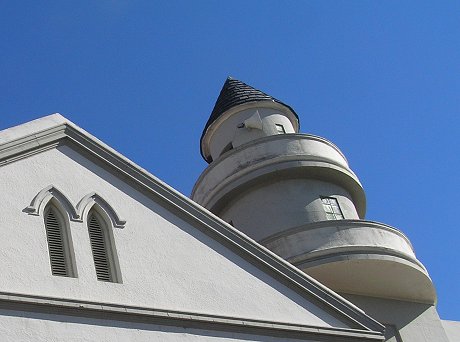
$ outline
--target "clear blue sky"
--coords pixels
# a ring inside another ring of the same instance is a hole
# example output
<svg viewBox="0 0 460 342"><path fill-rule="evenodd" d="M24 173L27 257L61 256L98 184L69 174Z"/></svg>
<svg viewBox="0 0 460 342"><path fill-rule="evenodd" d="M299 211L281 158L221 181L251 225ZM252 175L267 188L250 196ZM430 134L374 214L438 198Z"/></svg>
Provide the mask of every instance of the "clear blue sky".
<svg viewBox="0 0 460 342"><path fill-rule="evenodd" d="M99 1L2 1L0 8L0 129L53 113L59 112L180 191L188 195L197 177L206 165L199 154L199 137L225 79L230 75L266 92L292 106L300 116L302 132L324 136L339 146L360 178L367 194L368 206L367 219L383 222L399 228L411 239L418 257L429 270L438 291L438 309L442 318L460 320L460 300L458 294L460 278L459 178L460 163L459 140L460 94L460 1L164 1Z"/></svg>

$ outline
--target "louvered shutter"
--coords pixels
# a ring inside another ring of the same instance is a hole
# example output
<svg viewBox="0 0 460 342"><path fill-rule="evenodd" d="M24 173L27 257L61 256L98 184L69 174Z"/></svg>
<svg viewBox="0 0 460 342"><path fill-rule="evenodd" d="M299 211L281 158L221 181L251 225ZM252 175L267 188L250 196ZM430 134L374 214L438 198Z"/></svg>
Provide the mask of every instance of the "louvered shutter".
<svg viewBox="0 0 460 342"><path fill-rule="evenodd" d="M95 267L97 279L103 281L112 281L112 275L111 273L107 250L107 242L105 234L99 221L93 213L90 218L88 225L89 234Z"/></svg>
<svg viewBox="0 0 460 342"><path fill-rule="evenodd" d="M69 276L69 270L64 243L63 229L62 225L59 221L53 208L51 207L47 212L45 218L45 225L47 237L50 260L52 274L59 276Z"/></svg>

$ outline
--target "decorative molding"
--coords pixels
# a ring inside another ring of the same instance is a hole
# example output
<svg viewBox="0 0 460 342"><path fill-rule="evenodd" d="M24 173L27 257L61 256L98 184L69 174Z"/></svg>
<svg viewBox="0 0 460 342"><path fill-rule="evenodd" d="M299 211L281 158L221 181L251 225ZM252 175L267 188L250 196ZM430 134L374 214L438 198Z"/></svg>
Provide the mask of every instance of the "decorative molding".
<svg viewBox="0 0 460 342"><path fill-rule="evenodd" d="M269 321L231 316L224 316L200 313L113 304L89 301L74 300L52 297L46 297L5 292L0 292L0 308L11 310L18 310L25 311L51 313L59 315L85 317L107 320L125 321L135 323L162 325L201 330L208 330L264 336L272 336L282 338L298 338L305 340L340 342L372 342L383 341L384 337L382 333L373 331L322 326L312 326L304 324L297 324Z"/></svg>
<svg viewBox="0 0 460 342"><path fill-rule="evenodd" d="M53 198L57 200L61 206L65 209L69 216L72 221L82 222L80 215L77 212L75 208L65 195L53 185L49 185L40 191L32 200L29 206L23 210L30 215L39 216L43 214L43 211L48 202Z"/></svg>
<svg viewBox="0 0 460 342"><path fill-rule="evenodd" d="M4 165L40 152L58 145L61 141L67 137L66 130L68 125L64 124L59 125L47 128L40 131L25 135L21 137L0 143L0 165Z"/></svg>
<svg viewBox="0 0 460 342"><path fill-rule="evenodd" d="M93 205L96 204L102 209L104 210L107 215L110 219L112 223L114 228L124 228L125 224L126 224L126 220L120 219L116 212L108 202L104 200L101 196L94 192L92 192L83 197L77 205L76 209L78 214L82 218L86 216Z"/></svg>

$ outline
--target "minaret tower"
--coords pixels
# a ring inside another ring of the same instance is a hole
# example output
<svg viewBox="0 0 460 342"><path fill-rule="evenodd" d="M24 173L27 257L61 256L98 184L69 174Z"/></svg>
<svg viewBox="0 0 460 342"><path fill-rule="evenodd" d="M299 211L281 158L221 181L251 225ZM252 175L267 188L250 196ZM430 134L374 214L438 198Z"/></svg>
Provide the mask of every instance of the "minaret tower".
<svg viewBox="0 0 460 342"><path fill-rule="evenodd" d="M278 100L235 79L227 78L201 137L201 154L209 164L196 183L192 193L192 199L305 272L339 293L423 303L434 305L436 298L435 291L427 271L417 259L408 238L399 230L385 224L364 220L366 205L365 194L358 178L350 168L344 155L333 143L321 137L299 133L299 118L292 108Z"/></svg>

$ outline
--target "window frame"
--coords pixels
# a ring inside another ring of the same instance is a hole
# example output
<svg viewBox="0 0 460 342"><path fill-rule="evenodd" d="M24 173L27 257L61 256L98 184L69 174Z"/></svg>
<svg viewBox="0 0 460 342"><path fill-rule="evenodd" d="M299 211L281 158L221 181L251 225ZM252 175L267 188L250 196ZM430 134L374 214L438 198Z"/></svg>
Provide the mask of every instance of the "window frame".
<svg viewBox="0 0 460 342"><path fill-rule="evenodd" d="M286 134L286 131L283 124L275 124L275 127L278 134Z"/></svg>
<svg viewBox="0 0 460 342"><path fill-rule="evenodd" d="M325 196L321 196L320 198L326 217L327 220L341 220L345 219L344 215L339 203L338 199L334 197Z"/></svg>
<svg viewBox="0 0 460 342"><path fill-rule="evenodd" d="M118 257L115 245L111 221L103 211L95 205L88 212L86 219L86 223L92 256L93 264L96 274L96 280L111 283L122 283L122 281ZM103 237L108 270L109 275L109 279L101 279L100 274L98 274L93 246L93 242L89 225L93 215L99 225Z"/></svg>
<svg viewBox="0 0 460 342"><path fill-rule="evenodd" d="M64 213L68 213L53 199L47 203L43 212L43 218L47 243L51 274L54 276L77 278L77 271L73 246L70 230L70 226L69 221ZM57 222L61 240L61 245L65 267L65 274L60 274L54 269L59 266L55 264L57 261L53 256L52 250L56 248L51 245L52 243L49 231L50 229L48 220L48 216L51 211L54 217Z"/></svg>

